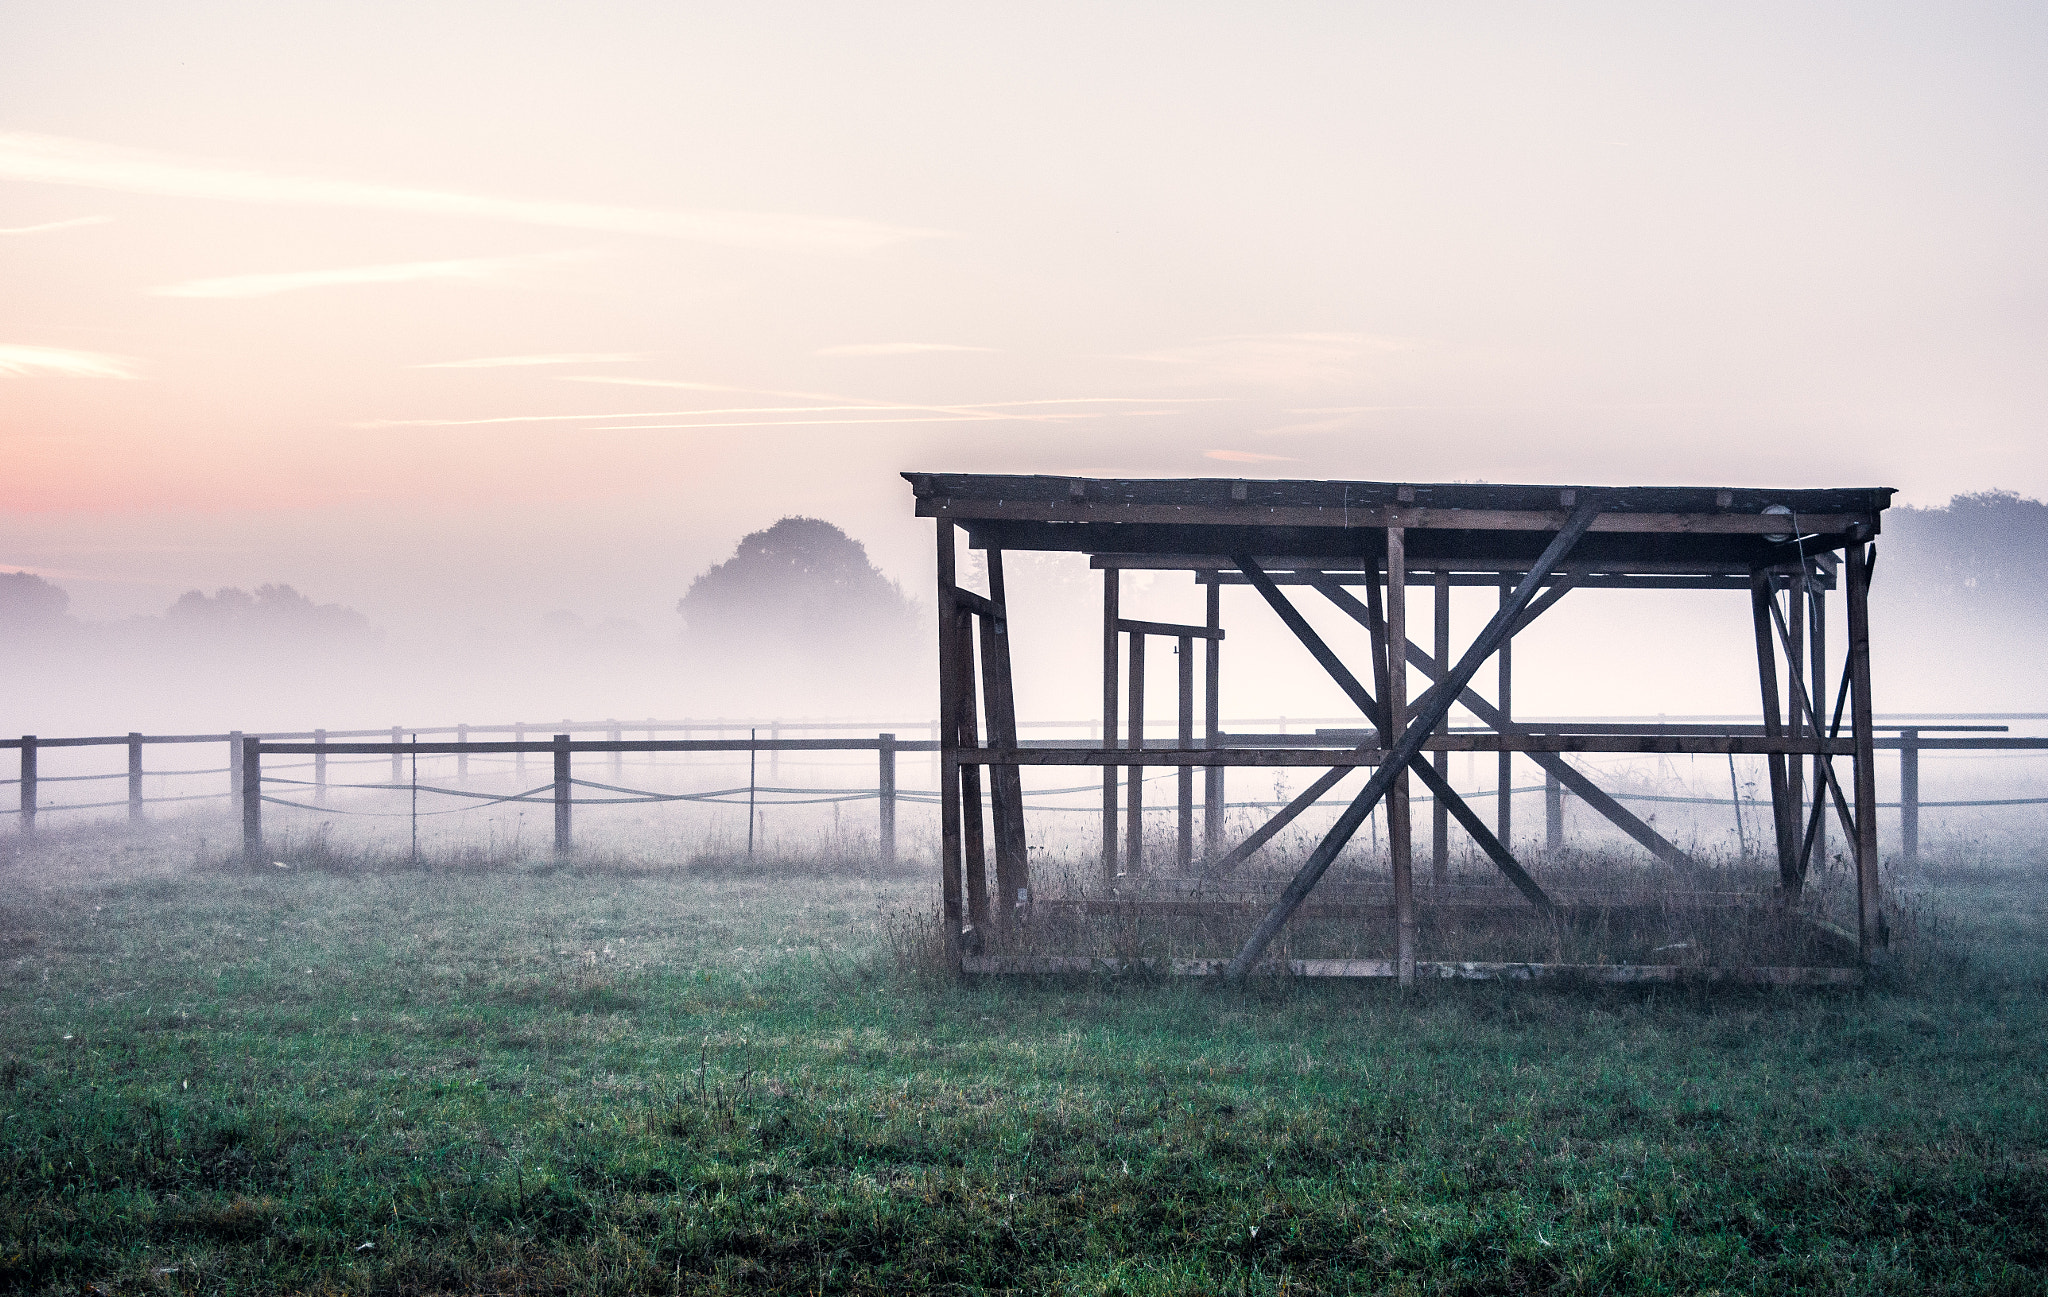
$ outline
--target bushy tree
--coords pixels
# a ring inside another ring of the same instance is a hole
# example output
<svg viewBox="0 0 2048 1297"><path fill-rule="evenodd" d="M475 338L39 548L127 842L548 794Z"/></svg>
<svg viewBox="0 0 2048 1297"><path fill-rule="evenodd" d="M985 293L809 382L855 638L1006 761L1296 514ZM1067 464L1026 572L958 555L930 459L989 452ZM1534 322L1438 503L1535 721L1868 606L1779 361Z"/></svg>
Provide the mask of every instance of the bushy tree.
<svg viewBox="0 0 2048 1297"><path fill-rule="evenodd" d="M374 635L367 616L337 603L317 604L288 585L266 584L257 587L253 594L238 588L221 588L211 597L196 589L183 595L165 612L165 628L186 637L247 641L299 641L331 645L369 639Z"/></svg>
<svg viewBox="0 0 2048 1297"><path fill-rule="evenodd" d="M1917 603L1934 603L1962 610L2030 618L2048 615L2048 504L2003 489L1956 495L1945 506L1924 508L1900 507L1886 511L1878 577L1895 594Z"/></svg>
<svg viewBox="0 0 2048 1297"><path fill-rule="evenodd" d="M68 615L69 594L60 587L35 574L25 571L0 573L0 638L22 639L45 638L53 634L73 629L76 625Z"/></svg>
<svg viewBox="0 0 2048 1297"><path fill-rule="evenodd" d="M731 558L699 574L678 603L689 641L699 648L821 664L858 656L904 653L916 646L918 605L872 564L863 545L826 520L787 516L768 528L743 537Z"/></svg>

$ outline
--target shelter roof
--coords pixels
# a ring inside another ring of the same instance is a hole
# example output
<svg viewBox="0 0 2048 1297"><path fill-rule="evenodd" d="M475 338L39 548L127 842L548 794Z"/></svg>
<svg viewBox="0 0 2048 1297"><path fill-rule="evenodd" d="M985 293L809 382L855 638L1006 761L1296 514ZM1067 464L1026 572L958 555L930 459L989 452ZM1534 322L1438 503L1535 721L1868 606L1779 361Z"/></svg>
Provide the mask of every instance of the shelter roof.
<svg viewBox="0 0 2048 1297"><path fill-rule="evenodd" d="M1279 568L1353 569L1384 554L1386 527L1403 526L1409 567L1477 574L1514 571L1535 558L1577 505L1596 500L1602 514L1569 558L1570 568L1628 578L1629 585L1695 586L1704 578L1727 580L1840 549L1852 539L1877 534L1892 488L1777 489L1734 487L1646 487L1298 480L1097 478L904 472L916 496L916 514L962 523L973 547L1090 553L1099 567L1230 568L1232 555L1250 555Z"/></svg>

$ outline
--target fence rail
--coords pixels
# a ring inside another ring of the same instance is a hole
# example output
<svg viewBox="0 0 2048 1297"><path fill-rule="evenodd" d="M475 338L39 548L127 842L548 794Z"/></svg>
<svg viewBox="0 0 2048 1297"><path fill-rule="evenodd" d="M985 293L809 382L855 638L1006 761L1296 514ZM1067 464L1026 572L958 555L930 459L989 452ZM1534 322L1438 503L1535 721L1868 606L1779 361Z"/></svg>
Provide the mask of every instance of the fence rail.
<svg viewBox="0 0 2048 1297"><path fill-rule="evenodd" d="M263 804L331 811L264 793L264 785L306 787L320 801L330 787L370 790L411 789L470 800L476 806L541 802L554 808L557 852L570 851L573 805L678 802L731 805L742 791L752 812L762 792L778 795L772 806L874 799L878 805L879 848L884 861L895 861L897 804L935 800L937 795L898 787L897 755L940 751L937 740L901 740L887 730L870 737L783 738L783 731L874 731L873 723L797 720L754 722L727 719L626 721L608 718L598 722L564 722L544 740L523 737L544 727L525 723L378 729L170 735L139 734L46 738L30 735L0 741L20 754L18 779L18 806L1 814L17 814L20 834L34 835L38 813L127 807L131 821L142 822L148 805L216 800L239 802L247 852L254 858L262 853ZM616 772L619 757L627 754L835 752L876 752L876 782L871 789L802 789L760 784L751 771L747 787L674 794L575 779L572 762L576 755L609 754ZM1900 752L1900 798L1884 807L1899 809L1902 853L1916 857L1923 808L2048 804L2048 797L1926 801L1920 797L1920 753L1932 751L2048 751L2048 737L1988 736L2006 725L1958 722L2048 720L2048 713L1901 713L1882 718L1897 737L1879 738L1876 747ZM401 766L407 756L456 756L458 778L467 777L469 757L496 755L548 756L553 779L531 790L502 795L405 783ZM1290 725L1356 724L1356 718L1241 718L1228 723L1241 739L1254 727L1280 727L1254 736L1279 748L1341 747L1360 742L1353 730L1290 732ZM127 770L98 774L40 776L38 757L44 749L124 746ZM1685 722L1726 722L1740 717L1560 718L1553 722L1559 734L1598 728L1614 733L1651 735L1685 729ZM229 753L226 767L148 771L142 760L147 745L225 743ZM42 806L40 784L126 779L126 798ZM329 784L326 766L336 757L390 758L391 778L387 783ZM229 774L225 792L145 797L144 778ZM1497 795L1545 794L1550 842L1556 842L1561 800L1547 780L1545 785L1497 790ZM311 756L312 781L265 776L277 756ZM1616 793L1620 800L1742 805L1739 797L1712 798ZM744 729L749 738L623 738L624 733L726 732ZM1041 721L1021 723L1020 728L1084 730L1099 735L1095 722ZM1175 738L1146 738L1134 751L1170 753L1182 747ZM1072 740L1019 740L1018 748L1074 747ZM898 722L902 729L936 731L935 721ZM619 795L605 798L574 797L577 786ZM1282 802L1229 802L1232 807L1269 807ZM1522 728L1540 732L1548 723L1529 719ZM455 739L419 741L418 735L455 735ZM477 739L478 734L513 734L513 739ZM578 733L603 732L603 739L577 739Z"/></svg>

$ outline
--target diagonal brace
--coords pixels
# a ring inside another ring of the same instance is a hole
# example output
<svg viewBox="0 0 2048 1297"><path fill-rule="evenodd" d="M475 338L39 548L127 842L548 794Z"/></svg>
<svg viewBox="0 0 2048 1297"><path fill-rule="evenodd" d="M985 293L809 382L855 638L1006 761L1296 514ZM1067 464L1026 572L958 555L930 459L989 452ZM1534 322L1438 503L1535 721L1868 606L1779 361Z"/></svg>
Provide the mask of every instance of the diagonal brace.
<svg viewBox="0 0 2048 1297"><path fill-rule="evenodd" d="M1523 755L1556 778L1582 800L1661 859L1677 863L1688 861L1685 853L1620 804L1558 754L1531 752ZM1508 721L1496 708L1467 686L1457 691L1457 702L1501 734L1522 732L1520 727ZM1371 612L1345 589L1328 581L1310 583L1350 616L1371 627ZM1407 647L1408 663L1434 682L1442 679L1442 669L1433 656L1411 641ZM1423 696L1423 701L1433 703L1438 690L1434 687ZM1516 625L1527 625L1526 617Z"/></svg>
<svg viewBox="0 0 2048 1297"><path fill-rule="evenodd" d="M1365 716L1383 724L1384 711L1251 556L1233 556L1241 571ZM1548 897L1471 809L1426 760L1416 758L1409 763L1423 781L1517 888L1541 908L1552 908ZM1338 781L1327 776L1313 785L1250 839L1211 867L1217 871L1233 867L1306 809L1308 804Z"/></svg>
<svg viewBox="0 0 2048 1297"><path fill-rule="evenodd" d="M1595 498L1579 506L1450 673L1448 686L1427 708L1417 711L1385 763L1377 769L1293 879L1226 970L1231 979L1242 979L1373 809L1403 771L1415 762L1428 738L1448 713L1452 702L1481 666L1506 640L1514 624L1547 577L1591 527L1599 512Z"/></svg>

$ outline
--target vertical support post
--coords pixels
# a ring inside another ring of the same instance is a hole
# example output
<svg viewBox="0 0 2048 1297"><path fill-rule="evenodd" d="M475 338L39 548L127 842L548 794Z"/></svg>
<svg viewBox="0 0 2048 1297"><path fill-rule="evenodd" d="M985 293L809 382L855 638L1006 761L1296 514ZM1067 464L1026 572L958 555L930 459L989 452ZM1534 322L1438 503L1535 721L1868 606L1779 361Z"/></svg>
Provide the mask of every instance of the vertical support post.
<svg viewBox="0 0 2048 1297"><path fill-rule="evenodd" d="M393 725L390 732L390 741L393 746L391 765L390 782L395 785L406 782L402 755L400 748L404 741L402 726Z"/></svg>
<svg viewBox="0 0 2048 1297"><path fill-rule="evenodd" d="M878 737L878 855L881 865L886 868L895 866L896 860L896 736L892 733L880 733Z"/></svg>
<svg viewBox="0 0 2048 1297"><path fill-rule="evenodd" d="M1919 828L1920 810L1918 729L1908 729L1901 732L1900 765L1900 802L1901 858L1908 862L1917 861L1919 852Z"/></svg>
<svg viewBox="0 0 2048 1297"><path fill-rule="evenodd" d="M959 632L956 593L955 523L943 518L936 520L936 587L939 670L939 720L933 727L933 738L937 745L941 815L940 873L942 909L949 949L956 954L964 913L962 890L962 810L957 766L959 690Z"/></svg>
<svg viewBox="0 0 2048 1297"><path fill-rule="evenodd" d="M38 758L37 735L24 735L21 739L19 754L20 760L18 792L19 796L19 832L24 836L33 836L36 830L36 814L38 803Z"/></svg>
<svg viewBox="0 0 2048 1297"><path fill-rule="evenodd" d="M985 551L987 581L994 614L981 618L981 669L990 748L1016 749L1018 736L1006 612L1006 589L1002 550L992 546ZM1000 910L1005 919L1029 905L1031 884L1020 767L1013 765L990 766L988 772Z"/></svg>
<svg viewBox="0 0 2048 1297"><path fill-rule="evenodd" d="M1513 753L1504 749L1497 756L1497 784L1496 837L1505 846L1512 847L1512 787ZM1499 718L1495 729L1505 734L1513 721L1512 688L1512 653L1513 637L1511 633L1502 643L1498 653L1498 680L1497 689ZM1502 573L1499 594L1500 603L1505 607L1512 594L1517 581L1512 573ZM1440 664L1439 671L1448 670L1448 664Z"/></svg>
<svg viewBox="0 0 2048 1297"><path fill-rule="evenodd" d="M963 852L968 920L983 927L991 921L988 893L982 766L973 762L957 762L958 778L963 814ZM975 748L981 746L981 729L977 714L976 686L975 614L962 608L956 612L956 634L959 642L956 729L956 747Z"/></svg>
<svg viewBox="0 0 2048 1297"><path fill-rule="evenodd" d="M571 796L571 736L567 733L559 733L553 736L553 792L554 854L557 862L567 862L572 852Z"/></svg>
<svg viewBox="0 0 2048 1297"><path fill-rule="evenodd" d="M1826 593L1817 583L1811 591L1811 635L1808 647L1812 697L1824 700L1831 696L1828 689L1826 658ZM1826 861L1827 855L1828 817L1824 814L1818 819L1811 859ZM1827 783L1823 767L1825 758L1817 754L1812 759L1812 785L1816 800L1826 796ZM1827 723L1823 707L1817 707L1814 714L1823 724Z"/></svg>
<svg viewBox="0 0 2048 1297"><path fill-rule="evenodd" d="M1106 568L1103 573L1102 747L1106 752L1118 746L1119 667L1120 639L1117 624L1120 617L1120 569ZM1112 886L1118 874L1118 773L1115 767L1105 765L1102 771L1102 820L1101 861L1103 882Z"/></svg>
<svg viewBox="0 0 2048 1297"><path fill-rule="evenodd" d="M1751 594L1755 643L1759 673L1764 732L1766 739L1782 737L1784 730L1772 613L1775 577L1759 570L1751 575ZM1787 759L1784 753L1777 750L1766 755L1782 890L1796 898L1802 887L1797 867L1798 831L1794 818L1795 813L1788 801Z"/></svg>
<svg viewBox="0 0 2048 1297"><path fill-rule="evenodd" d="M127 734L127 787L129 818L131 823L141 823L144 817L143 788L142 734L132 731Z"/></svg>
<svg viewBox="0 0 2048 1297"><path fill-rule="evenodd" d="M1806 633L1805 623L1806 575L1803 565L1798 575L1787 579L1787 607L1786 682L1789 695L1785 730L1791 738L1803 737L1806 724L1806 707L1799 704L1805 698L1817 717L1825 704L1813 701L1806 689L1805 651ZM1805 762L1802 757L1792 756L1787 759L1787 786L1795 856L1799 847L1799 826L1805 822Z"/></svg>
<svg viewBox="0 0 2048 1297"><path fill-rule="evenodd" d="M1451 660L1450 631L1450 598L1449 573L1439 570L1435 575L1433 608L1434 652L1440 671L1448 670ZM1445 798L1435 797L1432 804L1432 885L1440 886L1448 885L1449 843L1448 830L1449 808ZM1449 752L1439 751L1433 755L1433 765L1441 781L1448 782ZM1448 732L1449 720L1448 713L1439 728L1439 734Z"/></svg>
<svg viewBox="0 0 2048 1297"><path fill-rule="evenodd" d="M623 775L623 752L615 748L610 754L610 773L615 782L621 780ZM612 719L608 734L609 740L615 744L622 741L622 728Z"/></svg>
<svg viewBox="0 0 2048 1297"><path fill-rule="evenodd" d="M1561 850L1563 841L1562 822L1562 786L1554 771L1546 770L1544 786L1545 822L1546 830L1545 843L1547 852L1555 853Z"/></svg>
<svg viewBox="0 0 2048 1297"><path fill-rule="evenodd" d="M1387 791L1386 803L1389 847L1397 926L1397 972L1400 986L1410 987L1414 981L1416 923L1412 883L1411 822L1407 771L1403 770L1396 775ZM1408 640L1407 624L1405 528L1387 528L1386 617L1390 656L1386 705L1392 734L1404 734L1408 724L1406 682L1408 671L1405 650Z"/></svg>
<svg viewBox="0 0 2048 1297"><path fill-rule="evenodd" d="M1851 678L1853 740L1855 748L1855 844L1860 947L1866 961L1884 944L1879 876L1873 722L1869 650L1868 589L1872 564L1863 533L1857 532L1846 549L1846 565L1849 645L1848 666Z"/></svg>
<svg viewBox="0 0 2048 1297"><path fill-rule="evenodd" d="M1194 639L1184 635L1177 640L1177 679L1178 705L1177 744L1184 750L1194 747ZM1192 867L1194 838L1194 767L1182 766L1177 769L1178 812L1177 861L1182 876Z"/></svg>
<svg viewBox="0 0 2048 1297"><path fill-rule="evenodd" d="M324 803L327 791L327 754L325 748L327 741L327 733L325 728L314 730L314 741L316 748L313 759L314 787L315 802Z"/></svg>
<svg viewBox="0 0 2048 1297"><path fill-rule="evenodd" d="M236 814L240 814L243 791L242 779L244 754L242 731L231 731L228 739L229 755L230 802L232 811Z"/></svg>
<svg viewBox="0 0 2048 1297"><path fill-rule="evenodd" d="M1145 735L1145 662L1146 636L1141 632L1132 631L1129 636L1128 731L1127 748L1137 750L1141 757ZM1126 766L1127 790L1127 813L1125 859L1126 872L1133 875L1143 872L1145 866L1143 816L1144 797L1142 764Z"/></svg>
<svg viewBox="0 0 2048 1297"><path fill-rule="evenodd" d="M261 763L261 737L251 736L242 739L242 822L244 863L252 868L260 867L264 853L262 820Z"/></svg>
<svg viewBox="0 0 2048 1297"><path fill-rule="evenodd" d="M467 780L469 773L469 754L465 751L457 754L457 780ZM456 740L458 744L466 746L470 740L470 727L465 723L458 723Z"/></svg>
<svg viewBox="0 0 2048 1297"><path fill-rule="evenodd" d="M1214 861L1221 854L1226 802L1224 787L1225 768L1220 766L1204 766L1204 859ZM1220 638L1212 637L1205 641L1204 748L1218 747L1220 732ZM1220 631L1220 582L1213 582L1206 587L1206 627L1213 631Z"/></svg>

